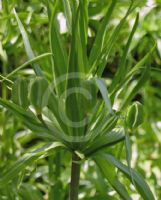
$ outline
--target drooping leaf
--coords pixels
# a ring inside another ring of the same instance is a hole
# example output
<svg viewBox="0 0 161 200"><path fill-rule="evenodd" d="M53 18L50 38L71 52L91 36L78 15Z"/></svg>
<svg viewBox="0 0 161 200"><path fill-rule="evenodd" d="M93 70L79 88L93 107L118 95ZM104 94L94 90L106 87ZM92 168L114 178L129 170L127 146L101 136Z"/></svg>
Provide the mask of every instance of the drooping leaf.
<svg viewBox="0 0 161 200"><path fill-rule="evenodd" d="M112 114L113 114L113 112L110 100L108 96L108 93L105 82L104 83L103 79L99 79L97 78L95 79L96 81L97 87L98 87L101 93L107 107L108 111Z"/></svg>
<svg viewBox="0 0 161 200"><path fill-rule="evenodd" d="M135 86L129 94L125 97L121 106L121 109L124 109L132 99L140 90L144 85L146 83L150 76L149 75L149 69L148 64L147 66L143 72L141 76L137 82Z"/></svg>
<svg viewBox="0 0 161 200"><path fill-rule="evenodd" d="M41 147L29 153L28 153L21 158L12 166L7 169L7 171L3 172L3 173L0 177L0 187L4 188L7 183L8 185L8 182L12 181L12 179L16 177L19 173L20 172L24 169L29 165L36 161L37 160L41 158L44 158L51 154L57 148L64 147L64 145L58 142L54 142L56 143L51 143L44 145Z"/></svg>
<svg viewBox="0 0 161 200"><path fill-rule="evenodd" d="M123 199L128 200L132 200L132 199L128 193L126 189L117 178L116 176L115 167L109 162L107 160L105 161L101 155L102 154L97 154L99 155L94 156L94 159L99 168L102 172L103 174L110 184L117 192Z"/></svg>
<svg viewBox="0 0 161 200"><path fill-rule="evenodd" d="M23 69L29 65L35 63L35 62L40 60L44 58L53 55L50 53L45 53L43 54L38 56L33 58L33 59L30 60L24 63L20 66L18 67L10 73L7 75L7 79L8 78L12 76L18 72L19 71Z"/></svg>
<svg viewBox="0 0 161 200"><path fill-rule="evenodd" d="M131 169L132 174L135 185L137 190L140 194L143 199L146 200L155 200L155 198L148 185L144 180L142 176L137 172L135 170ZM108 155L102 155L104 154L100 155L99 153L99 155L104 161L105 162L106 160L112 164L122 172L123 174L127 176L127 177L131 182L131 177L129 168L125 165L121 163L121 162L111 155L107 154Z"/></svg>
<svg viewBox="0 0 161 200"><path fill-rule="evenodd" d="M0 105L1 105L5 107L10 110L14 114L21 119L26 126L33 131L36 132L40 133L44 133L44 137L48 136L48 137L53 139L54 141L55 137L53 132L53 134L39 122L31 111L27 111L21 107L11 102L6 100L0 99Z"/></svg>
<svg viewBox="0 0 161 200"><path fill-rule="evenodd" d="M88 145L84 151L84 153L86 156L90 156L96 152L101 150L101 149L105 148L109 146L111 146L123 140L125 136L124 129L122 128L118 129L117 129L110 132L105 135L96 137L94 141L93 140L91 145L89 142L89 148Z"/></svg>
<svg viewBox="0 0 161 200"><path fill-rule="evenodd" d="M125 141L126 155L127 164L129 169L131 178L133 185L135 185L133 178L132 170L131 165L132 155L131 148L130 137L128 132L126 129L125 137Z"/></svg>
<svg viewBox="0 0 161 200"><path fill-rule="evenodd" d="M13 9L15 15L19 28L20 31L22 36L26 52L29 59L34 59L35 57L34 53L31 47L29 39L26 31L24 27L17 14L15 9ZM37 75L42 76L42 72L39 66L40 65L34 64L33 65L34 70Z"/></svg>

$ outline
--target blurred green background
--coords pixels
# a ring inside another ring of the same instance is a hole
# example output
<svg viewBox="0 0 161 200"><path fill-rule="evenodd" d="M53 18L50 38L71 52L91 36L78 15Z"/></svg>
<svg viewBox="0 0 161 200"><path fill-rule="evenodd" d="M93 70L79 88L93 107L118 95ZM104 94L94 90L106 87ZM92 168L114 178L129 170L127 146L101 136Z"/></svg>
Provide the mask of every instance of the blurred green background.
<svg viewBox="0 0 161 200"><path fill-rule="evenodd" d="M107 79L107 83L110 83L116 71L129 34L135 19L136 13L140 13L139 25L135 34L127 59L128 65L133 65L145 55L152 47L155 40L157 44L157 48L151 59L151 77L140 92L135 98L144 104L145 112L145 122L136 132L132 137L132 166L138 170L145 178L158 199L161 199L161 0L135 0L136 8L133 13L129 17L124 27L119 35L118 40L111 54L103 76ZM46 0L5 0L0 2L0 73L4 76L28 60L25 51L23 43L13 12L13 8L15 8L27 31L33 49L36 55L51 51L49 48L48 34L49 28L46 4ZM48 194L54 186L55 176L49 177L50 169L58 173L57 169L53 169L53 163L58 162L57 158L54 154L49 160L44 159L35 163L18 176L15 182L17 184L10 184L4 190L0 191L0 199L9 199L7 200L18 199L27 200L48 199ZM35 136L32 132L25 128L21 122L8 111L0 107L0 171L9 166L23 154L35 147L40 145L43 141ZM96 174L96 168L93 162L85 162L82 168L80 187L80 199L91 199L99 193L104 194L108 189L101 174ZM89 31L88 50L89 53L100 23L111 1L107 0L90 0L89 7L90 18L89 25ZM55 189L60 191L60 195L68 196L68 186L70 174L70 166L68 153L62 151L61 154L65 158L61 164L61 170L60 187ZM130 1L128 0L119 0L111 21L109 35L120 20L124 16ZM66 27L66 22L63 13L63 7L60 6L60 15L59 13L60 28L65 40L68 41L68 35ZM1 97L10 99L10 84L0 83L0 93ZM50 60L46 58L38 62L50 79L51 65ZM29 66L17 74L14 78L15 79L19 76L27 76L34 73ZM132 197L136 200L140 198L132 187ZM125 157L125 149L120 156L124 162ZM119 152L121 147L119 144L115 150ZM135 79L129 86L129 90L135 82ZM125 178L124 184L129 184Z"/></svg>

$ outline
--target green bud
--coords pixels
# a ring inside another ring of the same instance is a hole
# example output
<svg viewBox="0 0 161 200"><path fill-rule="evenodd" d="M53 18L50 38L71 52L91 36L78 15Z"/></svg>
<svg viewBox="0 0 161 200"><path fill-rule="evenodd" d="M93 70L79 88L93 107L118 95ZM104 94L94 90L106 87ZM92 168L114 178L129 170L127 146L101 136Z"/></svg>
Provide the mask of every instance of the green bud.
<svg viewBox="0 0 161 200"><path fill-rule="evenodd" d="M20 105L21 106L25 109L27 109L29 105L28 96L28 83L26 79L25 78L21 78L15 81L13 86L12 89L12 101L16 104Z"/></svg>
<svg viewBox="0 0 161 200"><path fill-rule="evenodd" d="M137 102L133 103L129 108L127 114L126 123L128 127L128 128L133 129L137 128L137 127L143 123L144 118L143 107L141 103Z"/></svg>
<svg viewBox="0 0 161 200"><path fill-rule="evenodd" d="M36 77L31 84L29 97L31 105L33 105L38 115L39 114L40 114L42 110L45 106L47 106L49 95L48 88L49 90L48 86L48 82L45 78L41 77Z"/></svg>

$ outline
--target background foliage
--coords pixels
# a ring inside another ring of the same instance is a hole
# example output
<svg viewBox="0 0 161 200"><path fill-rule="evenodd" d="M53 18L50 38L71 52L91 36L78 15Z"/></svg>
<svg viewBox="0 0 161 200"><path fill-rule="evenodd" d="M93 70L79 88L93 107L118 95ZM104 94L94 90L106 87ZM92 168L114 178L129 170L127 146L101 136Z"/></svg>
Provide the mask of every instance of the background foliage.
<svg viewBox="0 0 161 200"><path fill-rule="evenodd" d="M141 1L135 1L137 9L129 17L119 35L116 43L108 60L103 76L106 80L107 85L109 85L114 76L121 58L128 36L132 29L136 13L140 13L139 24L133 39L127 61L127 67L138 62L153 46L155 40L158 46L151 59L150 78L136 96L133 100L141 101L144 105L145 115L145 122L135 133L132 137L132 166L140 172L148 182L156 197L161 198L161 151L161 102L161 25L161 1L157 0ZM39 55L50 51L48 35L49 31L46 1L41 0L31 0L26 1L22 0L3 1L3 11L1 7L0 16L0 71L3 76L9 73L28 60L24 49L24 45L21 36L12 8L15 8L24 26L28 33L31 44L35 54ZM56 154L48 158L44 158L28 167L16 178L14 183L9 185L0 191L0 195L1 199L24 199L22 200L48 199L49 192L57 191L58 195L67 195L70 172L70 162L69 164L70 155L65 151L61 151L60 154L64 158L59 169L55 168L53 163L60 161ZM0 172L9 166L22 155L40 146L44 141L26 128L12 113L0 106L1 111L0 118ZM96 173L98 170L93 161L83 163L81 175L80 190L80 199L97 199L97 194L102 195L102 199L106 199L105 194L109 189L101 173ZM99 24L106 12L106 5L110 4L110 0L90 0L89 9L90 19L89 24L91 28L89 33L88 52L90 52ZM120 0L113 14L108 34L110 35L116 25L124 15L129 5L129 0ZM51 64L49 58L45 58L38 62L41 66L47 77L51 80ZM11 95L9 82L7 85L3 82L0 86L1 97L9 99ZM62 34L65 41L69 40L66 30L63 25L64 19L62 14L63 10L63 4L60 8L60 14L59 16ZM21 71L12 78L15 80L22 75L26 77L33 74L30 64L29 66ZM125 148L118 144L115 148L109 150L118 152L118 156L125 162ZM130 186L133 199L139 199L137 192ZM130 83L126 91L127 93L132 89L135 84L135 78ZM113 196L117 198L117 194L113 191L109 191ZM125 185L130 185L126 179L122 178ZM126 94L124 91L119 98L122 99ZM56 180L57 174L60 174L60 179ZM55 181L57 183L55 188Z"/></svg>

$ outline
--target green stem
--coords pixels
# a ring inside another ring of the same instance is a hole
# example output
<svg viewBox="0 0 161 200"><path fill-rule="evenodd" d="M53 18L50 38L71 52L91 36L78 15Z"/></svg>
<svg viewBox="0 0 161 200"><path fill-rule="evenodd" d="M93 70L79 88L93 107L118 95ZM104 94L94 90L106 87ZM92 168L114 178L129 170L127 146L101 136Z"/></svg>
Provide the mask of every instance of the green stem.
<svg viewBox="0 0 161 200"><path fill-rule="evenodd" d="M79 187L80 171L80 158L75 154L73 154L72 157L72 161L71 176L70 191L70 200L78 200L78 193Z"/></svg>

